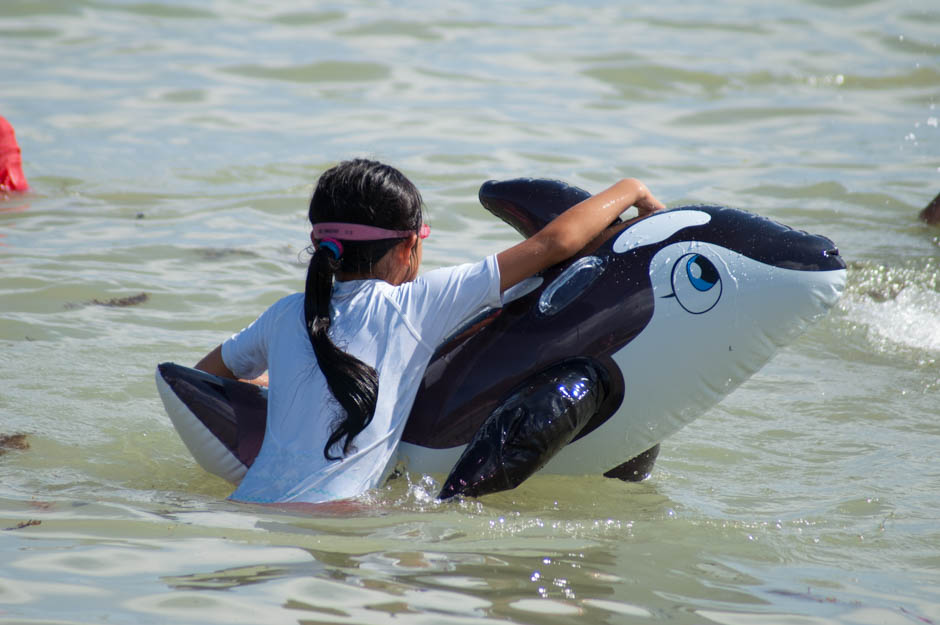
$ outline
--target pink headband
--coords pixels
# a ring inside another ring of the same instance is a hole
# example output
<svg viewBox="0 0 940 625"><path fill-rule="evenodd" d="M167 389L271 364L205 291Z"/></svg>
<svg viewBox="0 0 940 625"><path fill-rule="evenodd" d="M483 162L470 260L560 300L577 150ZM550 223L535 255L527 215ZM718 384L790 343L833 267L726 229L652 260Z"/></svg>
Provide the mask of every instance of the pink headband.
<svg viewBox="0 0 940 625"><path fill-rule="evenodd" d="M351 241L368 241L399 238L404 238L412 234L417 234L419 238L423 239L428 237L430 233L430 228L427 224L423 224L418 232L407 230L392 230L358 224L331 222L324 222L313 225L312 237L316 239L333 238Z"/></svg>

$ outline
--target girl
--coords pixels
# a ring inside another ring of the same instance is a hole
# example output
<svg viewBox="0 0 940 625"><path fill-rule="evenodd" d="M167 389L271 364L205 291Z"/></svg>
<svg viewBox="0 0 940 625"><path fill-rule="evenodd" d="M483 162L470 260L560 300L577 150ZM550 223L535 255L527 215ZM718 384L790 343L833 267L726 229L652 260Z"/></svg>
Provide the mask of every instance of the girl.
<svg viewBox="0 0 940 625"><path fill-rule="evenodd" d="M430 229L423 223L421 194L405 176L392 167L370 160L351 160L330 168L320 177L309 206L314 251L308 269L305 290L278 301L249 326L223 343L199 362L196 368L225 377L252 379L268 370L269 386L267 427L260 453L231 498L251 502L321 502L353 497L379 485L390 465L426 366L437 346L467 317L487 306L501 306L501 293L524 279L575 254L630 206L637 206L640 218L664 207L637 179L626 179L569 209L533 236L480 262L435 270L418 277L423 241Z"/></svg>

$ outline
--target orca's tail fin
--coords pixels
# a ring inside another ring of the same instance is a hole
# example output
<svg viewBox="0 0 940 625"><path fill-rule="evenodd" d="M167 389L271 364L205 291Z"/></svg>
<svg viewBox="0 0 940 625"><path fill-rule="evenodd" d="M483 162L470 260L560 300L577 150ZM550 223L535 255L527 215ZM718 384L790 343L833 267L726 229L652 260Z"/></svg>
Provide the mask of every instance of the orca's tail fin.
<svg viewBox="0 0 940 625"><path fill-rule="evenodd" d="M265 388L224 378L172 363L162 363L157 368L155 376L158 391L173 425L199 465L207 471L235 484L239 483L257 455L264 437L267 407L267 392Z"/></svg>

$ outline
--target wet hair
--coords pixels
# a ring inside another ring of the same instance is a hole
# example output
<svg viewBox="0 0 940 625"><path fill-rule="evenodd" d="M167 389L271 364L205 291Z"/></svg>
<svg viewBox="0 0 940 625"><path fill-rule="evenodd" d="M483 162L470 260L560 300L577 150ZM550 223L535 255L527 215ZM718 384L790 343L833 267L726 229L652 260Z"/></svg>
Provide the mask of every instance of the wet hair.
<svg viewBox="0 0 940 625"><path fill-rule="evenodd" d="M337 419L322 452L327 460L337 460L351 452L353 438L369 425L375 413L379 383L377 370L337 347L327 334L331 324L330 307L334 276L338 271L369 275L378 261L403 239L385 239L376 241L342 241L342 255L338 259L328 245L317 245L307 271L304 306L306 329L320 369L324 375L330 391L345 413ZM413 230L417 233L422 224L422 199L417 189L403 174L393 167L372 160L356 159L339 163L322 174L311 198L308 215L311 225L323 222L339 222L360 224L395 230ZM341 445L341 455L334 455L331 451L337 444Z"/></svg>

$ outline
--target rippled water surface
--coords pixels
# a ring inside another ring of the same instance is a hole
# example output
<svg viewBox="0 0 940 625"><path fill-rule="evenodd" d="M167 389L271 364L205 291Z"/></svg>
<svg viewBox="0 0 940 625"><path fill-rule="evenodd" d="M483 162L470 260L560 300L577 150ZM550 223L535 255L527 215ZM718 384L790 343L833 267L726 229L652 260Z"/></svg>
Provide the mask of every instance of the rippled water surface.
<svg viewBox="0 0 940 625"><path fill-rule="evenodd" d="M25 449L0 448L0 623L748 623L940 623L940 229L919 223L915 215L940 189L940 9L930 0L747 2L566 3L344 2L5 0L0 5L0 113L16 126L32 193L0 200L0 434L25 434ZM434 232L425 249L426 267L476 259L516 240L517 234L479 209L475 191L486 178L557 177L595 192L622 175L640 177L669 205L700 201L742 207L835 239L849 264L849 287L838 308L723 402L666 442L650 480L630 485L597 477L536 477L514 491L450 505L432 501L442 476L408 475L350 505L311 514L283 513L226 502L229 485L199 470L169 424L153 386L153 368L165 359L190 364L278 297L303 287L306 201L320 170L355 154L377 157L401 167L423 190Z"/></svg>

